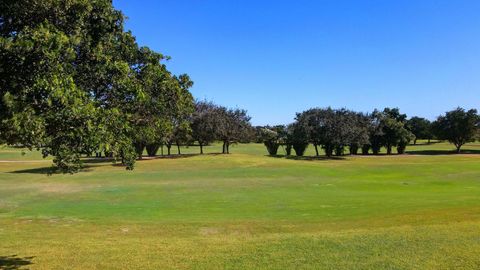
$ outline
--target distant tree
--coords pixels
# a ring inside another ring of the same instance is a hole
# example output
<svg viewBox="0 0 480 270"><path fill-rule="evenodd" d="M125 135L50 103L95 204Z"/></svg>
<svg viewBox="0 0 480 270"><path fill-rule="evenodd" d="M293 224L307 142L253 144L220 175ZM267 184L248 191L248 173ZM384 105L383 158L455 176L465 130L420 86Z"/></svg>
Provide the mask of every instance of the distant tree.
<svg viewBox="0 0 480 270"><path fill-rule="evenodd" d="M369 149L369 140L370 120L369 116L362 113L357 113L351 112L350 116L352 120L350 120L352 127L352 136L350 139L350 144L349 146L350 154L354 155L358 154L359 149L361 149L366 146Z"/></svg>
<svg viewBox="0 0 480 270"><path fill-rule="evenodd" d="M268 151L269 155L277 155L278 149L280 145L280 140L278 132L275 131L271 129L265 128L264 127L261 131L262 140Z"/></svg>
<svg viewBox="0 0 480 270"><path fill-rule="evenodd" d="M414 144L415 146L416 144L418 139L427 139L430 141L432 137L431 126L431 122L428 120L424 118L418 117L413 117L407 121L407 129L408 129L415 135Z"/></svg>
<svg viewBox="0 0 480 270"><path fill-rule="evenodd" d="M375 130L371 138L372 148L375 154L378 154L381 147L384 146L387 150L387 154L392 154L392 148L398 146L401 142L402 146L400 148L401 152L405 151L406 146L410 140L414 138L410 131L406 129L406 120L407 116L400 113L398 108L390 109L392 108L385 108L382 112L374 111L373 116L375 120L375 126L381 129L381 133L379 130Z"/></svg>
<svg viewBox="0 0 480 270"><path fill-rule="evenodd" d="M369 144L362 147L362 154L367 155L370 148L374 155L379 155L380 151L384 144L384 120L385 116L377 110L373 110L375 111L369 116L370 120L368 125L369 137Z"/></svg>
<svg viewBox="0 0 480 270"><path fill-rule="evenodd" d="M398 122L404 123L404 125L407 121L407 115L405 114L400 113L400 112L399 108L388 108L388 107L384 109L383 113L388 117L394 119Z"/></svg>
<svg viewBox="0 0 480 270"><path fill-rule="evenodd" d="M334 114L330 115L331 119L326 121L328 124L327 133L325 137L324 148L328 150L328 144L335 151L335 155L339 156L344 155L345 147L350 146L352 143L356 135L357 129L356 130L357 125L356 120L355 113L349 110L345 109L338 109L334 110ZM327 156L330 156L328 152L326 150Z"/></svg>
<svg viewBox="0 0 480 270"><path fill-rule="evenodd" d="M316 155L318 155L318 146L322 146L327 156L331 157L335 151L335 155L343 155L345 147L358 144L359 143L365 143L366 139L366 131L358 127L358 118L355 112L344 109L335 110L330 108L323 109L319 108L311 109L297 115L297 125L303 129L310 142L315 145Z"/></svg>
<svg viewBox="0 0 480 270"><path fill-rule="evenodd" d="M316 156L319 156L319 152L318 147L321 146L324 141L326 125L324 119L328 118L324 115L331 109L326 109L328 110L318 108L314 108L308 110L301 113L297 113L296 120L297 125L305 132L310 143L312 143L315 149Z"/></svg>
<svg viewBox="0 0 480 270"><path fill-rule="evenodd" d="M246 110L238 109L228 109L224 107L219 106L217 109L217 115L218 125L216 129L216 134L218 139L223 142L223 146L222 153L229 154L230 152L229 148L232 143L237 143L243 140L249 136L249 132L251 128L250 119L252 119L248 115Z"/></svg>
<svg viewBox="0 0 480 270"><path fill-rule="evenodd" d="M179 156L181 153L181 145L188 144L188 142L190 142L192 137L191 136L192 131L190 125L190 123L186 121L182 121L175 129L173 135L174 141L177 147L177 152Z"/></svg>
<svg viewBox="0 0 480 270"><path fill-rule="evenodd" d="M294 124L290 124L287 128L287 135L286 140L287 148L290 144L294 150L296 155L299 156L303 156L309 144L309 140L307 132L304 130L303 126L298 123L292 123ZM287 152L287 155L290 155L290 152Z"/></svg>
<svg viewBox="0 0 480 270"><path fill-rule="evenodd" d="M396 144L397 148L397 153L400 154L404 154L407 146L411 141L415 139L415 135L413 133L408 130L404 128L402 128L397 131L398 140Z"/></svg>
<svg viewBox="0 0 480 270"><path fill-rule="evenodd" d="M203 154L203 147L210 144L216 139L218 124L218 106L211 102L201 101L195 103L195 110L191 118L192 138L199 143L200 149L200 154Z"/></svg>
<svg viewBox="0 0 480 270"><path fill-rule="evenodd" d="M478 113L477 115L477 110L473 109L466 111L460 107L456 109L448 112L445 115L439 116L433 125L433 129L437 137L442 140L447 140L451 143L455 145L457 153L460 153L461 147L466 143L474 141L478 131L480 119Z"/></svg>

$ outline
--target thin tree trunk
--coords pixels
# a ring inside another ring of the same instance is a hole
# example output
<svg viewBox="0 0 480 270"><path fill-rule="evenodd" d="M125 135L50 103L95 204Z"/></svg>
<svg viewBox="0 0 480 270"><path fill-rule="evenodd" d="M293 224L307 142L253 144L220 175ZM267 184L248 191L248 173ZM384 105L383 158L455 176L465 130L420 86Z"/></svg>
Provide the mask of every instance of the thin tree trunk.
<svg viewBox="0 0 480 270"><path fill-rule="evenodd" d="M316 152L316 156L319 156L318 145L316 144L314 144L315 150Z"/></svg>
<svg viewBox="0 0 480 270"><path fill-rule="evenodd" d="M178 156L179 155L181 155L180 144L177 143Z"/></svg>
<svg viewBox="0 0 480 270"><path fill-rule="evenodd" d="M456 152L458 155L461 151L461 149L462 145L456 145Z"/></svg>
<svg viewBox="0 0 480 270"><path fill-rule="evenodd" d="M198 143L200 144L200 154L204 154L203 151L203 144L202 143Z"/></svg>
<svg viewBox="0 0 480 270"><path fill-rule="evenodd" d="M167 144L167 155L170 156L171 154L171 144Z"/></svg>
<svg viewBox="0 0 480 270"><path fill-rule="evenodd" d="M227 154L229 154L229 147L230 143L228 142L227 141L226 148Z"/></svg>
<svg viewBox="0 0 480 270"><path fill-rule="evenodd" d="M387 145L387 154L390 155L391 155L392 151L392 147L389 143L389 145Z"/></svg>

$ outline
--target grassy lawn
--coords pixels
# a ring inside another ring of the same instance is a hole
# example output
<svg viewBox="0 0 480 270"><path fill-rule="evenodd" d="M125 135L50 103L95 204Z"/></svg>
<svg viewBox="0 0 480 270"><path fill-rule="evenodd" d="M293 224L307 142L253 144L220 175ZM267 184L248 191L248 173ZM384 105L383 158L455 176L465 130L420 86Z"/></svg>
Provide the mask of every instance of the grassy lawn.
<svg viewBox="0 0 480 270"><path fill-rule="evenodd" d="M46 175L45 171L51 164L50 160L42 161L39 153L20 154L22 149L0 147L0 270L12 265L35 269L307 269L480 269L480 143L466 145L464 155L451 155L452 146L443 143L411 145L406 156L360 156L331 160L306 158L302 160L266 156L266 149L260 144L236 145L231 148L232 155L216 155L222 146L207 147L205 155L185 155L179 158L163 158L139 161L136 170L131 172L107 162L89 162L85 170L75 175ZM182 148L184 154L197 153L197 147ZM314 153L311 146L307 154Z"/></svg>

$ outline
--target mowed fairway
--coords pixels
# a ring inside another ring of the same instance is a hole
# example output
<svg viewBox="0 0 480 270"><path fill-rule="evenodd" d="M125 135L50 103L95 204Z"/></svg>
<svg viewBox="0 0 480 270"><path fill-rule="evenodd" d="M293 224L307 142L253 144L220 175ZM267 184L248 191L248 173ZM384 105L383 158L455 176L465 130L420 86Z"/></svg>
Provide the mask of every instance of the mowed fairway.
<svg viewBox="0 0 480 270"><path fill-rule="evenodd" d="M259 144L233 146L231 155L186 155L180 158L146 160L138 162L135 171L129 172L110 163L90 162L85 170L75 175L46 175L45 170L51 165L51 161L38 161L41 157L36 152L21 156L20 151L9 148L0 149L0 207L0 269L11 264L32 269L323 269L480 269L480 147L477 143L464 146L467 154L447 155L445 151L454 148L446 144L421 145L407 148L410 154L401 156L353 157L331 160L299 160L265 156L266 150ZM219 145L206 150L211 153L221 150ZM197 152L197 148L182 149L187 153Z"/></svg>

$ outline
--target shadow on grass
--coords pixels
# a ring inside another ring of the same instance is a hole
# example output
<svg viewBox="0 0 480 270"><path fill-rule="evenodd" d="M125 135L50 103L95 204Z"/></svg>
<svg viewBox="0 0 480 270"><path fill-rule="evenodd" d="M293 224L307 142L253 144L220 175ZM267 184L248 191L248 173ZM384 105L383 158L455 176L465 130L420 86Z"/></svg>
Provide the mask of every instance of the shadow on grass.
<svg viewBox="0 0 480 270"><path fill-rule="evenodd" d="M114 158L82 158L83 166L80 170L80 172L86 172L91 171L94 167L98 167L102 164L110 164L115 167L125 167L125 165L120 162L114 162ZM153 157L145 156L142 157L144 158L136 160L139 162L151 160L162 159L178 159L189 158L199 156L212 156L225 155L221 153L207 153L205 154L189 154L156 156ZM48 167L34 168L11 171L10 173L21 174L34 174L55 175L63 173L53 166Z"/></svg>
<svg viewBox="0 0 480 270"><path fill-rule="evenodd" d="M316 161L335 160L346 160L346 158L344 157L334 156L330 157L324 156L296 156L292 155L288 156L284 155L267 155L267 157L278 158L283 158L292 160L311 161Z"/></svg>
<svg viewBox="0 0 480 270"><path fill-rule="evenodd" d="M438 144L443 142L445 141L439 141L433 140L429 142L427 141L417 142L416 144L412 143L409 144L409 146L422 146L431 145Z"/></svg>
<svg viewBox="0 0 480 270"><path fill-rule="evenodd" d="M143 158L139 160L145 160L164 159L177 159L190 158L200 156L213 156L226 155L228 154L216 153L207 153L203 154L197 153L193 153L191 154L181 154L163 155L159 155L151 157L149 156L143 156Z"/></svg>
<svg viewBox="0 0 480 270"><path fill-rule="evenodd" d="M455 152L457 151L451 150L418 150L408 151L405 153L412 155L446 155L465 154L480 154L480 150L477 150L467 149L465 150L461 150L460 153Z"/></svg>
<svg viewBox="0 0 480 270"><path fill-rule="evenodd" d="M63 173L57 168L53 166L36 168L29 169L17 170L9 172L9 173L18 174L37 174L52 175L69 174L67 173ZM93 167L97 167L93 165L84 165L80 170L79 172L86 172L91 171Z"/></svg>
<svg viewBox="0 0 480 270"><path fill-rule="evenodd" d="M0 270L13 270L26 269L25 266L31 265L33 264L32 260L36 257L19 257L16 255L13 255L9 256L0 256Z"/></svg>

